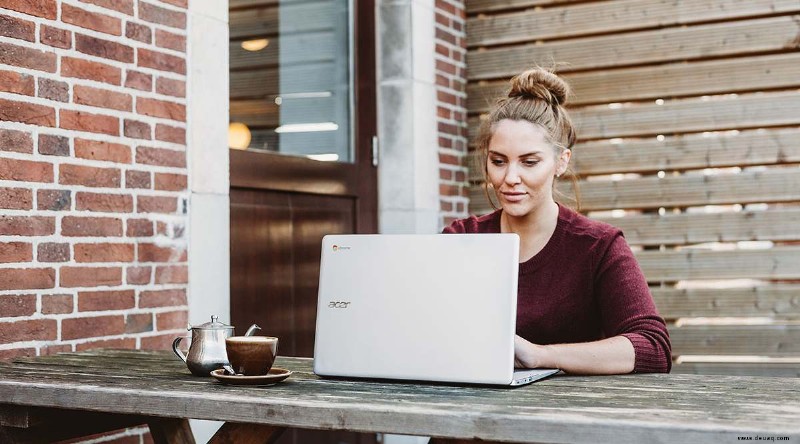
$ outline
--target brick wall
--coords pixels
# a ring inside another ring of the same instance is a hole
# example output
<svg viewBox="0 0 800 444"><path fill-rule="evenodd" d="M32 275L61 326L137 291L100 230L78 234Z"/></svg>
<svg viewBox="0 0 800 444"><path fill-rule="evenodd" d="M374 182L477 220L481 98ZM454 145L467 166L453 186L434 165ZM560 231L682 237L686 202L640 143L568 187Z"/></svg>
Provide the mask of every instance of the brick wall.
<svg viewBox="0 0 800 444"><path fill-rule="evenodd" d="M184 333L187 322L187 237L186 98L186 56L187 0L0 0L0 359L106 347L166 349L173 338Z"/></svg>
<svg viewBox="0 0 800 444"><path fill-rule="evenodd" d="M437 116L440 168L440 186L441 226L447 225L455 219L466 217L468 213L467 152L466 83L466 43L465 32L466 14L463 0L435 0L436 16L435 49L435 67L437 91Z"/></svg>

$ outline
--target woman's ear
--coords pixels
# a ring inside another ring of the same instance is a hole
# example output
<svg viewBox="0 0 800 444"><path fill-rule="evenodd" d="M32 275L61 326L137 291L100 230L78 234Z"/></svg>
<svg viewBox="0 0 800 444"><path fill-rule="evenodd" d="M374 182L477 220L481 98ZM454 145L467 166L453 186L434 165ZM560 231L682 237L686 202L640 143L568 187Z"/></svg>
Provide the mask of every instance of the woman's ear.
<svg viewBox="0 0 800 444"><path fill-rule="evenodd" d="M560 154L558 159L557 166L557 171L556 175L558 177L565 173L569 164L571 157L571 153L572 153L570 149L564 149Z"/></svg>

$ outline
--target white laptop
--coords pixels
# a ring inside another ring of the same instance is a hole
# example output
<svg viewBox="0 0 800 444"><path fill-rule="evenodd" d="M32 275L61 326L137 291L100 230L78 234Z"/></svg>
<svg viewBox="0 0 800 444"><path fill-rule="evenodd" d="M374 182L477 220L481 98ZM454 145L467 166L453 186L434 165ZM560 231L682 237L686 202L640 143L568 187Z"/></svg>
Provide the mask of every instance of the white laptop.
<svg viewBox="0 0 800 444"><path fill-rule="evenodd" d="M313 372L320 376L388 379L516 386L526 384L556 373L557 369L514 370L514 346L517 294L519 239L516 234L439 234L435 235L330 235L323 237L322 246Z"/></svg>

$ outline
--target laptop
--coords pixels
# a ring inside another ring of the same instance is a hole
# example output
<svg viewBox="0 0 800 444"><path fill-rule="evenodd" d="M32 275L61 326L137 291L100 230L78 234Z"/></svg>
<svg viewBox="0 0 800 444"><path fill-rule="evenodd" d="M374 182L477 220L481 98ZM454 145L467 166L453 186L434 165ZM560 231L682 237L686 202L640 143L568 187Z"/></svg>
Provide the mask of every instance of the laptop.
<svg viewBox="0 0 800 444"><path fill-rule="evenodd" d="M514 370L514 346L517 294L519 239L516 234L437 234L433 235L328 235L323 238L320 272L314 355L314 373L326 377L364 378L514 386L530 383L556 373L558 369Z"/></svg>

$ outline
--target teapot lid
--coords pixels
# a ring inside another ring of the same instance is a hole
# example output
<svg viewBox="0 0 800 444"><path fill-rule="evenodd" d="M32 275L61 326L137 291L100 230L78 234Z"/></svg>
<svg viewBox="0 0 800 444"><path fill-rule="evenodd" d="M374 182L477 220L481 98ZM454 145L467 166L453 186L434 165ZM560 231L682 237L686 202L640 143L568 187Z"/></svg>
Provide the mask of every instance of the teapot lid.
<svg viewBox="0 0 800 444"><path fill-rule="evenodd" d="M233 326L227 325L218 321L218 316L212 314L211 321L197 326L191 327L190 325L190 329L212 330L229 329L233 329Z"/></svg>

